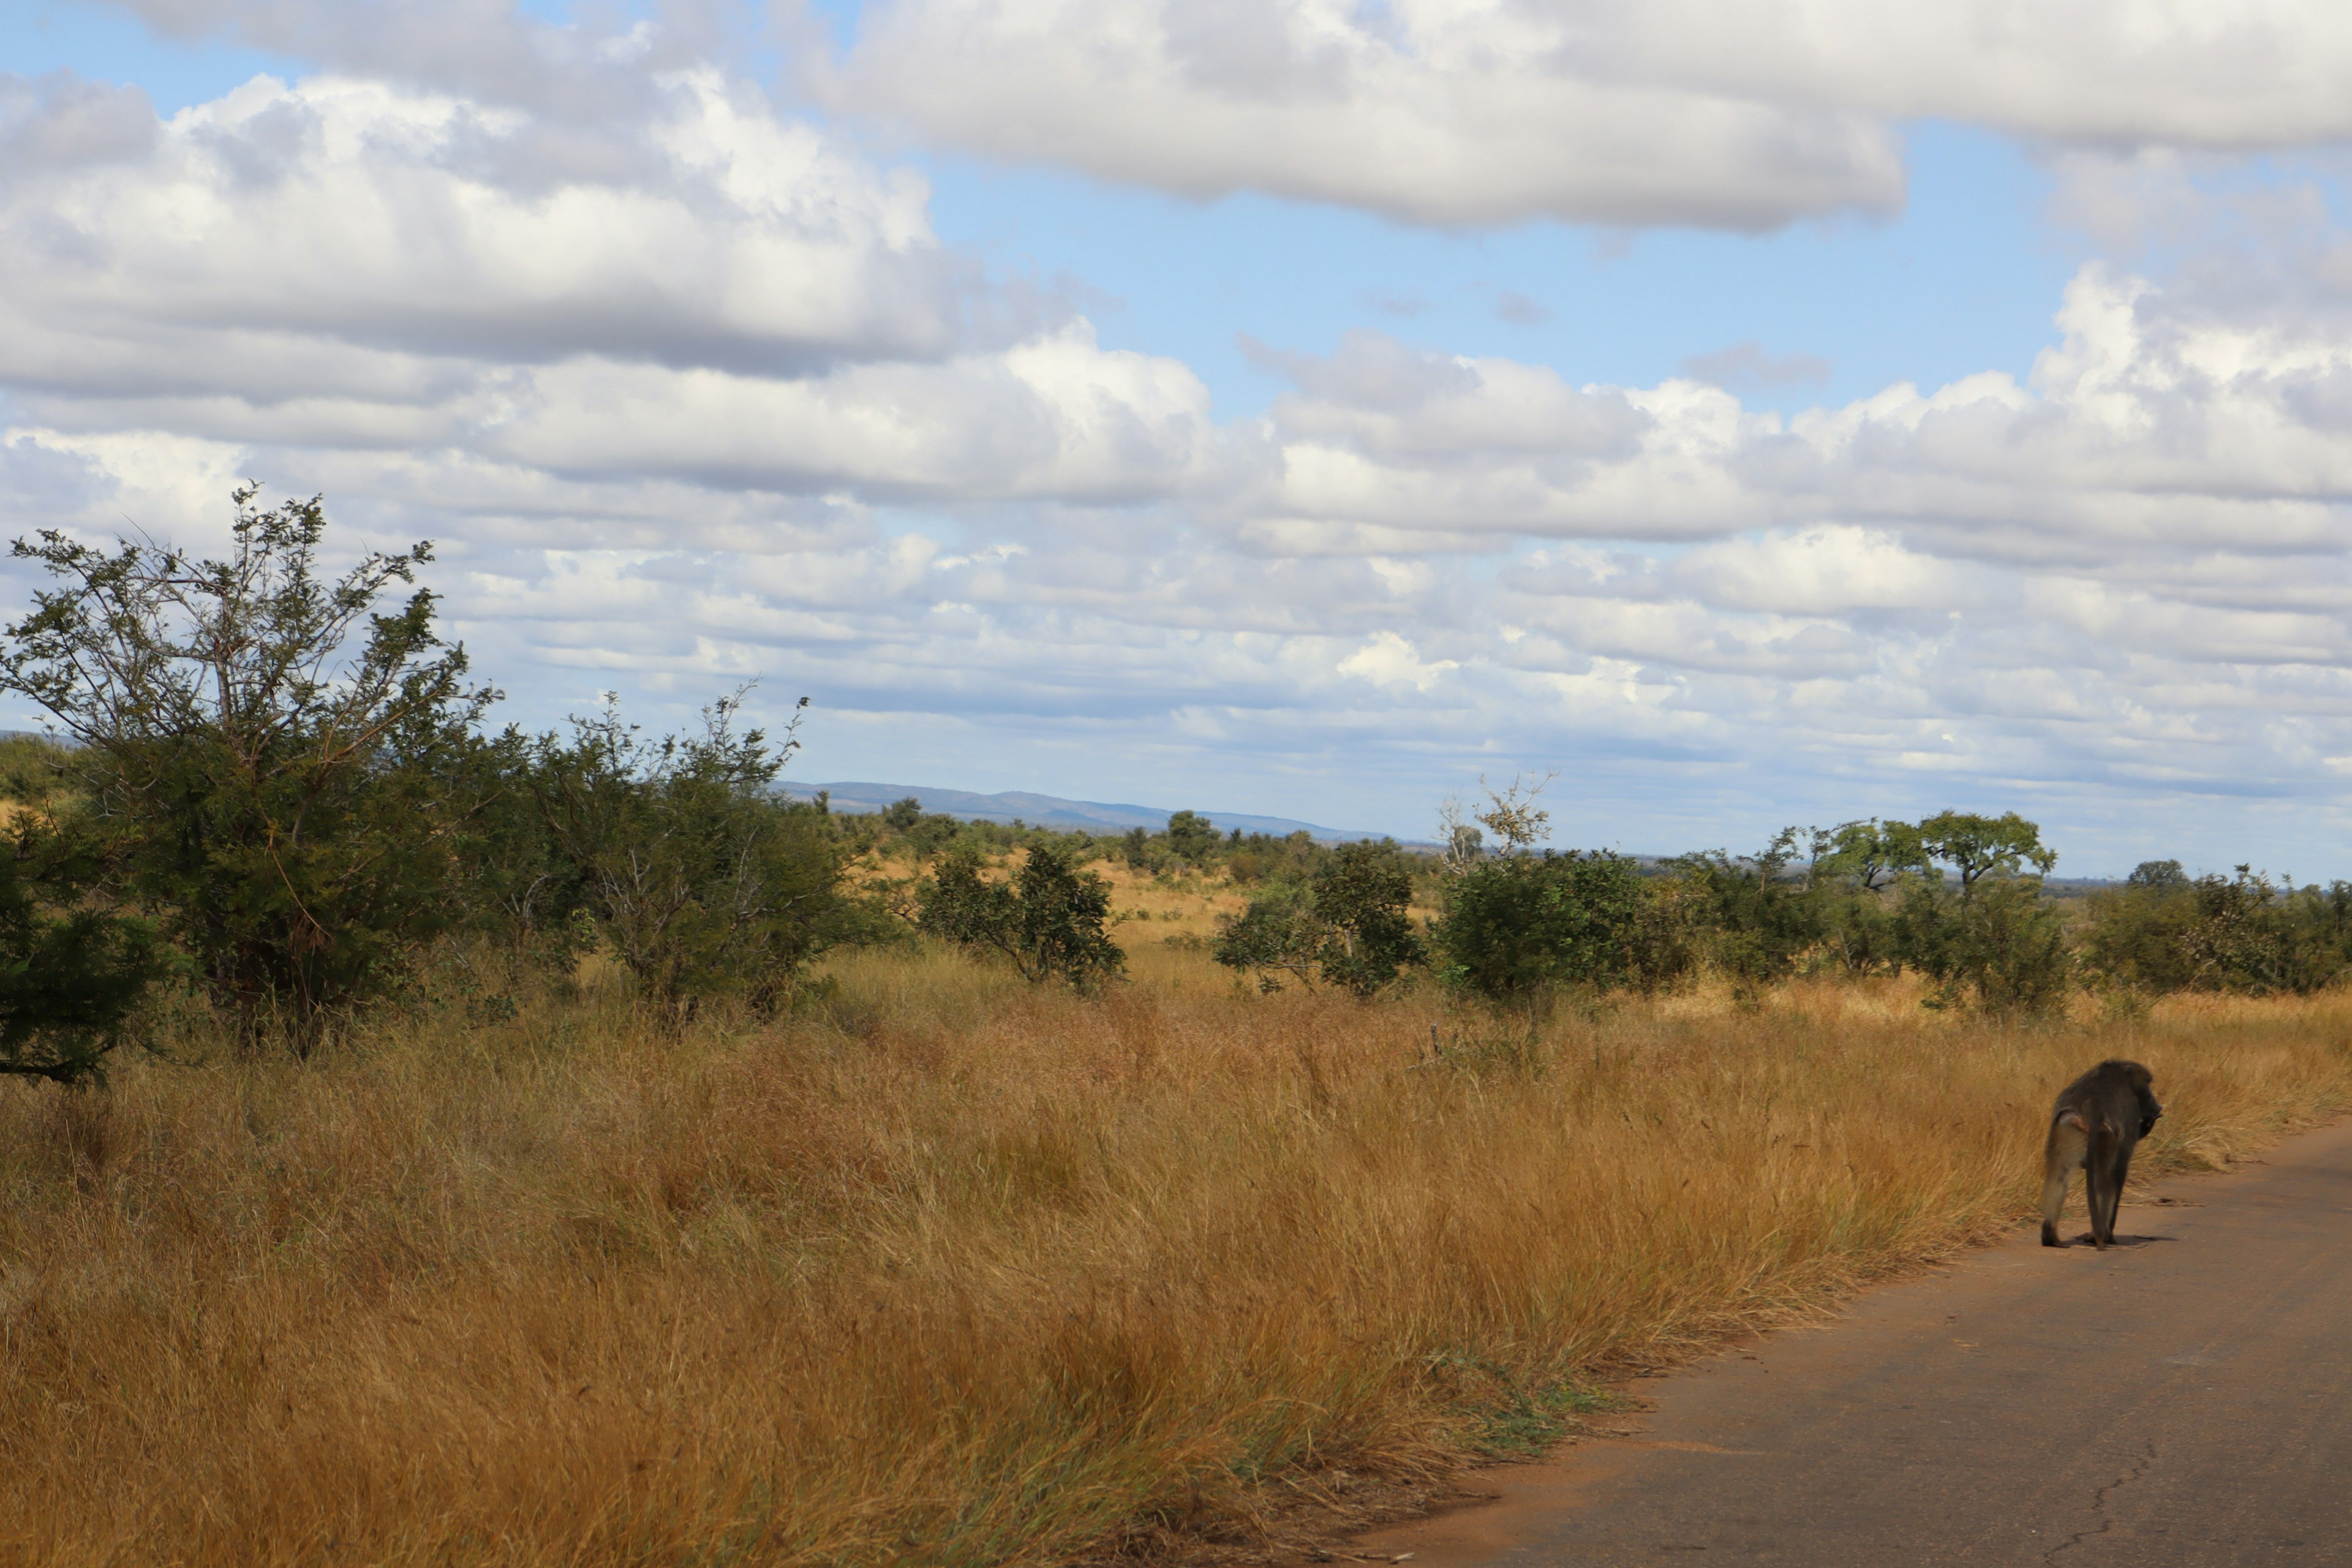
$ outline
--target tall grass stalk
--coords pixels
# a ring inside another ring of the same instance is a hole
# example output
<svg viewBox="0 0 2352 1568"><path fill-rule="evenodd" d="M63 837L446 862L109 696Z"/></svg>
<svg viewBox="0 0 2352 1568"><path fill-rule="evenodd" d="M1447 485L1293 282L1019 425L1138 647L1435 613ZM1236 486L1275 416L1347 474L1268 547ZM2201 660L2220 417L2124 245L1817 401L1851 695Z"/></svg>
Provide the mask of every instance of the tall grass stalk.
<svg viewBox="0 0 2352 1568"><path fill-rule="evenodd" d="M1248 1521L1274 1482L1326 1466L1430 1476L1459 1462L1483 1418L1561 1380L1675 1361L1738 1331L1816 1314L1846 1291L2000 1234L2032 1202L2040 1120L2057 1084L2106 1054L2147 1060L2168 1107L2143 1168L2218 1164L2330 1113L2352 1095L2352 1002L2167 1000L2146 1015L2021 1030L1927 1013L1901 984L1784 987L1745 1007L1710 991L1516 1024L1453 1013L1426 991L1364 1005L1340 994L1239 994L1197 953L1139 950L1135 984L1084 999L939 955L877 954L840 962L832 999L783 1020L647 1032L613 998L527 1000L513 1018L469 1026L458 1010L376 1026L307 1065L218 1054L197 1067L130 1062L102 1094L0 1086L0 1561L55 1564L1047 1563L1158 1521Z"/></svg>

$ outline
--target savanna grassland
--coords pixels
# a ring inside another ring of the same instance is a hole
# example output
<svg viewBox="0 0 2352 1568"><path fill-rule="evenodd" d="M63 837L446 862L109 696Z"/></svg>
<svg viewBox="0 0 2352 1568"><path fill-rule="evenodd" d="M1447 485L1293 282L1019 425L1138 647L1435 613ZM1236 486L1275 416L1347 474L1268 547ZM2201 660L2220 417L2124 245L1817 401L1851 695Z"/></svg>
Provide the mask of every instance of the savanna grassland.
<svg viewBox="0 0 2352 1568"><path fill-rule="evenodd" d="M2225 1166L2352 1099L2352 999L2181 995L2018 1025L1922 1005L1915 978L1792 980L1742 997L1704 977L1654 997L1558 1005L1535 1024L1412 979L1366 1002L1332 988L1258 994L1192 945L1232 892L1112 870L1129 977L1085 995L929 945L838 951L802 1004L768 1019L719 1008L658 1028L603 961L488 1012L452 993L376 1020L307 1058L239 1049L194 1013L166 1032L171 1060L122 1053L104 1089L0 1082L0 1560L43 1564L1040 1563L1223 1542L1265 1549L1316 1528L1301 1500L1346 1497L1367 1478L1421 1481L1557 1435L1602 1379L1684 1359L1743 1331L1816 1315L1851 1290L2001 1235L2033 1200L2040 1121L2056 1085L2105 1055L2147 1060L2168 1105L2140 1171Z"/></svg>

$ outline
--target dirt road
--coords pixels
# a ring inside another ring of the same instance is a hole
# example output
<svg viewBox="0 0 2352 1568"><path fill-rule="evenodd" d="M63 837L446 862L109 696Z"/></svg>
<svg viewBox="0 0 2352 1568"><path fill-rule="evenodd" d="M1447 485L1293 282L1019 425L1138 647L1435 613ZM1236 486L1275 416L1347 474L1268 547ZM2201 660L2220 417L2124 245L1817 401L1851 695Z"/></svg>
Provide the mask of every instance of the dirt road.
<svg viewBox="0 0 2352 1568"><path fill-rule="evenodd" d="M1783 1334L1639 1388L1658 1405L1635 1438L1579 1442L1549 1464L1486 1471L1503 1500L1366 1537L1365 1554L1412 1553L1413 1568L1484 1564L1772 1563L1801 1568L1953 1564L2352 1565L2352 1123L2298 1138L2237 1174L2176 1180L2126 1200L2116 1249L2042 1249L2032 1233L1928 1279L1873 1293L1830 1328Z"/></svg>

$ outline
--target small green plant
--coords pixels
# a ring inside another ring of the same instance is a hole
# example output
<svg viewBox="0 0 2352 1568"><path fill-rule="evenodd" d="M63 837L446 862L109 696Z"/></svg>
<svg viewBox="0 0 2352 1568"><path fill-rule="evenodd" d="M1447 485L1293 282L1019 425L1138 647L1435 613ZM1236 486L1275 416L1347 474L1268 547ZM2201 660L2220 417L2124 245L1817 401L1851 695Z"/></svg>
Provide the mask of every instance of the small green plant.
<svg viewBox="0 0 2352 1568"><path fill-rule="evenodd" d="M1425 1373L1441 1401L1465 1418L1467 1447L1484 1458L1513 1459L1537 1458L1586 1419L1622 1408L1622 1401L1605 1391L1578 1384L1570 1379L1529 1376L1486 1356L1458 1351L1444 1351L1428 1358Z"/></svg>

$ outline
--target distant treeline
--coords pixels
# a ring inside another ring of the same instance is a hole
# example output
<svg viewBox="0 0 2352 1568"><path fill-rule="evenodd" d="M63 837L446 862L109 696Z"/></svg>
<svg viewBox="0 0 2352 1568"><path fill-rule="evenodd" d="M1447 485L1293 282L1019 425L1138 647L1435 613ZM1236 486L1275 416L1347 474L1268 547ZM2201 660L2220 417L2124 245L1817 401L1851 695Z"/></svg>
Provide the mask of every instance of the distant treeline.
<svg viewBox="0 0 2352 1568"><path fill-rule="evenodd" d="M1252 894L1213 942L1215 959L1267 987L1331 984L1368 996L1412 974L1497 1005L1536 1007L1561 993L1662 988L1706 970L1748 992L1796 973L1924 973L1933 1004L2034 1012L2087 984L2128 997L2185 988L2305 992L2335 983L2352 962L2352 887L2285 888L2251 871L2190 880L2173 861L2143 865L2126 886L2061 905L2041 885L2055 857L2028 820L1961 813L1783 833L1757 854L1695 853L1645 868L1612 852L1551 852L1535 784L1493 791L1475 813L1448 803L1443 850L1231 832L1182 810L1160 831L1105 836L927 814L914 799L854 816L778 791L802 709L778 734L743 726L744 692L714 701L698 733L649 736L610 706L551 732L490 726L498 697L437 635L434 595L413 585L426 545L320 576L325 516L317 499L262 510L240 489L229 553L215 561L131 540L100 550L51 532L15 547L51 578L0 649L0 687L47 710L60 738L0 740L9 855L0 857L0 1071L73 1082L96 1076L161 994L195 998L245 1047L310 1051L363 1012L415 999L428 969L461 974L467 1006L495 1015L520 975L563 984L589 952L609 956L655 1022L675 1026L719 1002L763 1012L789 1004L827 947L934 938L996 956L1032 978L1090 987L1122 972L1100 862L1161 880L1221 879Z"/></svg>

